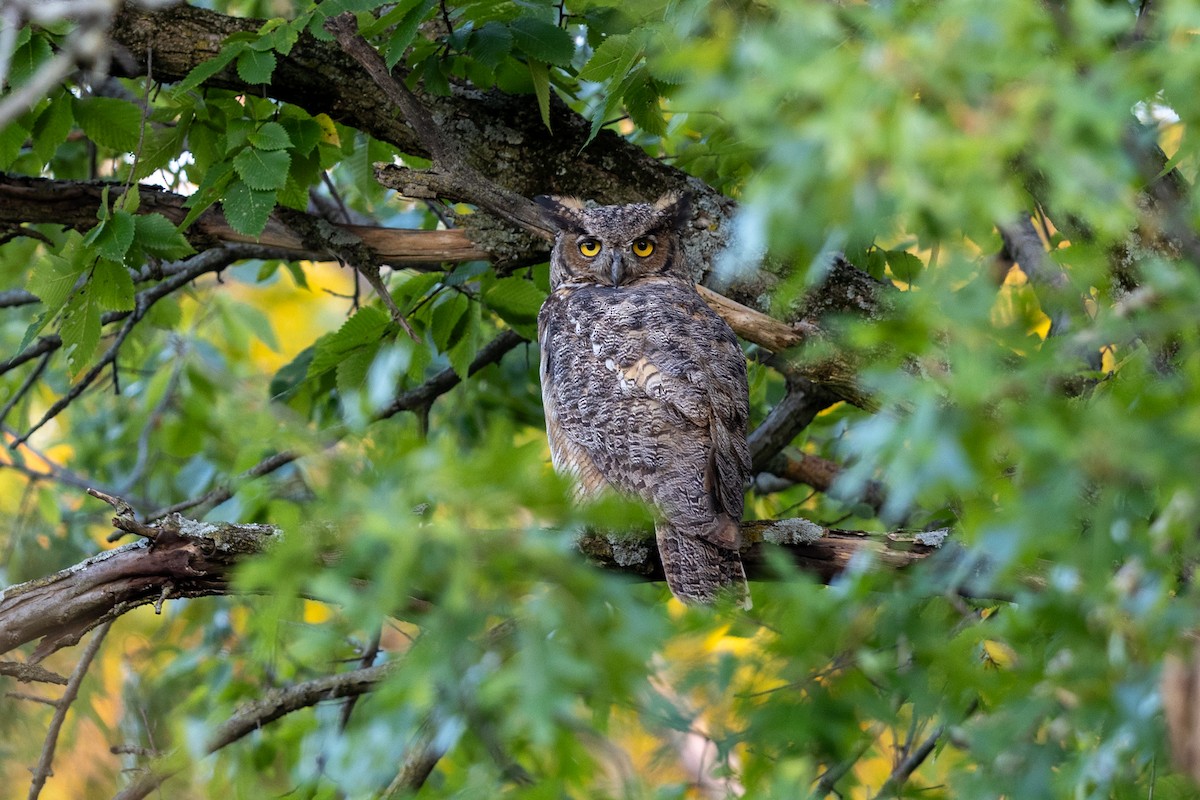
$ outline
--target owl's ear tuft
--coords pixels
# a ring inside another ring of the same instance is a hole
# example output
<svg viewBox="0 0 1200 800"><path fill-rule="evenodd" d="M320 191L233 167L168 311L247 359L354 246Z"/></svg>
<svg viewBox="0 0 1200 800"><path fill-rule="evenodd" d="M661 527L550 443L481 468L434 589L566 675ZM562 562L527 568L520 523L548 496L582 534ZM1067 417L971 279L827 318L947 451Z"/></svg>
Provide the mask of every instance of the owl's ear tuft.
<svg viewBox="0 0 1200 800"><path fill-rule="evenodd" d="M541 209L543 218L551 227L577 233L583 233L581 222L581 215L584 209L583 203L576 198L539 195L532 199Z"/></svg>
<svg viewBox="0 0 1200 800"><path fill-rule="evenodd" d="M666 225L674 230L681 231L687 226L691 218L692 202L692 192L685 191L679 192L674 191L663 195L654 203L654 207L659 213Z"/></svg>

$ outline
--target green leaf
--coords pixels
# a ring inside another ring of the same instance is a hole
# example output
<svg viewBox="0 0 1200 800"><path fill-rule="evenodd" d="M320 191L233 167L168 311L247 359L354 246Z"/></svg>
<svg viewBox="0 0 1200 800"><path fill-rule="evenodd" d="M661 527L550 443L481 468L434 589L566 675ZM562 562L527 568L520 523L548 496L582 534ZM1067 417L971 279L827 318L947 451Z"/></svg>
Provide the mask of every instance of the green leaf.
<svg viewBox="0 0 1200 800"><path fill-rule="evenodd" d="M472 57L488 67L495 68L510 54L513 46L513 35L507 26L499 22L492 21L473 31L470 38L469 52Z"/></svg>
<svg viewBox="0 0 1200 800"><path fill-rule="evenodd" d="M484 302L506 321L514 320L522 322L535 321L546 296L532 281L519 277L505 277L497 280L484 294Z"/></svg>
<svg viewBox="0 0 1200 800"><path fill-rule="evenodd" d="M257 190L276 190L282 188L286 183L291 160L290 156L286 151L276 150L267 151L251 147L242 151L233 160L234 169L246 184Z"/></svg>
<svg viewBox="0 0 1200 800"><path fill-rule="evenodd" d="M236 41L226 44L213 59L202 62L192 69L188 74L175 88L173 94L178 97L199 87L204 81L220 72L239 55L247 46L246 41Z"/></svg>
<svg viewBox="0 0 1200 800"><path fill-rule="evenodd" d="M530 58L558 66L569 65L575 53L575 44L567 31L553 24L531 17L522 17L513 21L510 26L515 45Z"/></svg>
<svg viewBox="0 0 1200 800"><path fill-rule="evenodd" d="M666 133L666 123L662 113L658 85L642 70L638 70L638 74L624 94L624 103L631 119L640 129L654 135L661 136Z"/></svg>
<svg viewBox="0 0 1200 800"><path fill-rule="evenodd" d="M439 352L445 352L448 347L462 336L467 322L466 315L472 302L465 294L458 292L451 292L448 296L436 303L432 311L430 331L434 344Z"/></svg>
<svg viewBox="0 0 1200 800"><path fill-rule="evenodd" d="M579 79L587 81L602 82L614 79L621 80L629 71L633 64L640 56L643 50L640 38L624 34L608 36L595 50L591 58L579 73Z"/></svg>
<svg viewBox="0 0 1200 800"><path fill-rule="evenodd" d="M542 121L548 130L551 130L550 111L550 86L548 68L546 64L535 60L529 60L528 66Z"/></svg>
<svg viewBox="0 0 1200 800"><path fill-rule="evenodd" d="M26 285L28 291L38 297L52 317L64 306L71 292L84 270L84 264L78 260L50 253L33 270Z"/></svg>
<svg viewBox="0 0 1200 800"><path fill-rule="evenodd" d="M146 253L165 259L177 259L194 252L193 248L170 220L158 213L136 215L136 228L137 242Z"/></svg>
<svg viewBox="0 0 1200 800"><path fill-rule="evenodd" d="M133 311L135 290L132 278L127 267L117 261L101 259L97 264L89 281L91 286L94 300L103 310L120 311Z"/></svg>
<svg viewBox="0 0 1200 800"><path fill-rule="evenodd" d="M39 115L33 126L31 133L33 152L42 163L49 162L59 147L67 138L74 125L74 116L72 110L72 96L65 92L57 92L51 99L48 105Z"/></svg>
<svg viewBox="0 0 1200 800"><path fill-rule="evenodd" d="M9 65L8 81L11 86L16 87L25 84L41 65L50 59L54 55L51 46L44 35L36 34L18 46L12 53ZM22 33L30 29L25 27Z"/></svg>
<svg viewBox="0 0 1200 800"><path fill-rule="evenodd" d="M186 123L163 128L147 128L133 175L133 181L141 181L166 166L174 159L178 157L184 146L190 127Z"/></svg>
<svg viewBox="0 0 1200 800"><path fill-rule="evenodd" d="M368 373L382 345L382 340L378 340L373 343L364 345L344 356L336 365L336 384L340 394L348 395L356 391L360 391L366 387Z"/></svg>
<svg viewBox="0 0 1200 800"><path fill-rule="evenodd" d="M310 346L301 351L293 360L279 369L272 378L269 387L269 395L272 400L285 402L294 397L304 384L306 380L308 369L316 350L315 346Z"/></svg>
<svg viewBox="0 0 1200 800"><path fill-rule="evenodd" d="M284 126L276 122L266 122L257 130L248 135L249 143L259 150L268 151L282 150L292 147L292 141Z"/></svg>
<svg viewBox="0 0 1200 800"><path fill-rule="evenodd" d="M350 353L368 346L377 348L391 325L390 317L383 311L373 306L365 306L344 322L339 330L320 339L316 345L316 351L308 369L308 377L315 377L337 367Z"/></svg>
<svg viewBox="0 0 1200 800"><path fill-rule="evenodd" d="M30 130L15 121L0 128L0 168L6 169L18 158L25 143L30 137Z"/></svg>
<svg viewBox="0 0 1200 800"><path fill-rule="evenodd" d="M133 215L125 211L116 211L90 231L84 238L84 244L92 246L101 257L122 263L134 239L136 227Z"/></svg>
<svg viewBox="0 0 1200 800"><path fill-rule="evenodd" d="M894 277L903 282L910 283L919 275L924 265L918 257L906 251L885 251L886 262Z"/></svg>
<svg viewBox="0 0 1200 800"><path fill-rule="evenodd" d="M236 66L239 77L247 83L252 85L269 83L277 64L277 60L274 51L260 51L247 47L238 55Z"/></svg>
<svg viewBox="0 0 1200 800"><path fill-rule="evenodd" d="M419 26L434 5L434 0L421 0L403 13L391 35L384 49L386 66L391 69L403 58L406 51L414 39ZM409 5L411 3L400 3L396 10Z"/></svg>
<svg viewBox="0 0 1200 800"><path fill-rule="evenodd" d="M239 232L247 235L256 236L262 232L271 213L274 208L276 195L275 191L263 191L254 189L242 181L237 181L230 187L222 206L225 217L232 227Z"/></svg>
<svg viewBox="0 0 1200 800"><path fill-rule="evenodd" d="M479 303L472 302L465 317L465 326L462 336L451 348L447 354L452 367L458 376L465 380L468 376L470 366L478 350L480 338L481 316L481 307Z"/></svg>
<svg viewBox="0 0 1200 800"><path fill-rule="evenodd" d="M121 99L105 97L87 97L74 99L74 117L90 140L103 147L117 151L132 152L138 145L142 121L142 110L132 103Z"/></svg>
<svg viewBox="0 0 1200 800"><path fill-rule="evenodd" d="M65 307L59 333L61 337L70 375L75 376L90 362L99 342L100 332L100 306L95 300L89 286L85 285L81 291L75 293Z"/></svg>

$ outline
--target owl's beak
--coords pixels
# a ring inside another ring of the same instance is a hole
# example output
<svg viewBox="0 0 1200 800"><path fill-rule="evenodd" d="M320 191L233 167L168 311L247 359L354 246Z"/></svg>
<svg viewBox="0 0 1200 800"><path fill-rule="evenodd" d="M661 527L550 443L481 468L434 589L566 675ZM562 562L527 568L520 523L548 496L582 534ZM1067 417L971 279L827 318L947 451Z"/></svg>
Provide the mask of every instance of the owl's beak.
<svg viewBox="0 0 1200 800"><path fill-rule="evenodd" d="M620 252L612 254L611 271L612 284L616 286L620 285L624 276L624 264Z"/></svg>

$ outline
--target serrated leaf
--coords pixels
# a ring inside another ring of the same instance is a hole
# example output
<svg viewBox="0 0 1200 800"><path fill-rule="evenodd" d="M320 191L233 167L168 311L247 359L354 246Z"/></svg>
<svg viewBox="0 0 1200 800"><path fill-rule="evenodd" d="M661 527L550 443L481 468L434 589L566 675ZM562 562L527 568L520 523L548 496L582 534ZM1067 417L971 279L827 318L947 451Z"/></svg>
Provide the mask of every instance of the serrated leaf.
<svg viewBox="0 0 1200 800"><path fill-rule="evenodd" d="M40 299L52 316L58 312L65 304L71 292L85 268L84 264L72 259L56 254L49 254L33 269L25 288Z"/></svg>
<svg viewBox="0 0 1200 800"><path fill-rule="evenodd" d="M132 215L124 211L116 211L90 231L84 239L84 243L94 248L101 257L115 261L123 261L133 241L136 231L136 224Z"/></svg>
<svg viewBox="0 0 1200 800"><path fill-rule="evenodd" d="M58 148L67 138L74 124L71 96L65 92L60 92L53 96L45 109L40 113L31 130L31 135L33 152L43 164L51 160Z"/></svg>
<svg viewBox="0 0 1200 800"><path fill-rule="evenodd" d="M384 51L386 64L389 69L393 68L402 58L414 39L419 26L434 5L433 0L421 0L405 12L397 23L388 41Z"/></svg>
<svg viewBox="0 0 1200 800"><path fill-rule="evenodd" d="M236 65L237 71L240 78L247 83L253 85L269 83L277 64L277 60L274 51L260 51L247 47L238 55Z"/></svg>
<svg viewBox="0 0 1200 800"><path fill-rule="evenodd" d="M479 62L491 68L497 67L511 52L513 45L513 35L507 26L497 21L491 21L472 32L469 47L470 55Z"/></svg>
<svg viewBox="0 0 1200 800"><path fill-rule="evenodd" d="M642 45L638 39L629 35L620 34L607 37L595 50L585 66L579 71L579 78L586 81L603 82L615 78L619 80L625 76L642 52Z"/></svg>
<svg viewBox="0 0 1200 800"><path fill-rule="evenodd" d="M14 121L0 128L0 169L7 169L20 155L25 142L29 139L30 131L19 123Z"/></svg>
<svg viewBox="0 0 1200 800"><path fill-rule="evenodd" d="M435 304L431 314L430 333L438 352L445 352L447 348L461 338L467 323L466 317L471 301L465 294L454 292Z"/></svg>
<svg viewBox="0 0 1200 800"><path fill-rule="evenodd" d="M276 191L263 191L254 189L239 180L230 187L222 205L223 212L227 220L234 229L246 235L257 236L262 232L275 205Z"/></svg>
<svg viewBox="0 0 1200 800"><path fill-rule="evenodd" d="M383 311L372 306L365 306L344 322L339 330L320 339L316 344L316 350L308 370L308 377L315 377L336 367L350 353L368 346L377 347L391 324L390 317Z"/></svg>
<svg viewBox="0 0 1200 800"><path fill-rule="evenodd" d="M550 111L550 88L548 68L546 64L535 60L529 60L528 66L542 121L547 130L551 130Z"/></svg>
<svg viewBox="0 0 1200 800"><path fill-rule="evenodd" d="M25 84L41 65L54 55L50 44L44 36L39 34L32 36L15 48L9 61L9 72L8 79L9 85L15 87ZM29 31L27 26L22 32Z"/></svg>
<svg viewBox="0 0 1200 800"><path fill-rule="evenodd" d="M168 164L184 149L184 142L190 126L181 124L168 127L155 129L148 128L140 150L132 179L140 182Z"/></svg>
<svg viewBox="0 0 1200 800"><path fill-rule="evenodd" d="M516 277L508 277L497 280L484 294L484 301L499 317L524 336L531 339L536 338L536 323L538 314L546 296L532 281Z"/></svg>
<svg viewBox="0 0 1200 800"><path fill-rule="evenodd" d="M298 155L306 155L312 152L321 138L322 134L321 126L314 120L310 118L285 118L281 123L293 144L293 152Z"/></svg>
<svg viewBox="0 0 1200 800"><path fill-rule="evenodd" d="M133 281L128 269L121 263L102 258L97 264L89 280L94 301L104 310L119 311L133 311L135 290Z"/></svg>
<svg viewBox="0 0 1200 800"><path fill-rule="evenodd" d="M309 346L303 350L290 362L279 369L272 378L269 387L269 396L271 400L285 402L295 395L304 384L308 373L309 366L315 353L315 346Z"/></svg>
<svg viewBox="0 0 1200 800"><path fill-rule="evenodd" d="M447 354L451 365L457 375L464 380L468 377L470 365L478 351L480 335L481 307L479 303L471 303L468 312L465 316L466 326L461 337L450 349Z"/></svg>
<svg viewBox="0 0 1200 800"><path fill-rule="evenodd" d="M136 216L136 228L137 242L145 252L161 258L172 259L180 258L193 252L193 248L170 220L158 213L151 213Z"/></svg>
<svg viewBox="0 0 1200 800"><path fill-rule="evenodd" d="M247 45L245 41L236 41L224 45L217 55L212 58L197 65L188 74L175 88L174 95L179 96L195 89L206 80L219 72L240 55Z"/></svg>
<svg viewBox="0 0 1200 800"><path fill-rule="evenodd" d="M87 97L74 100L73 116L90 140L103 147L118 151L132 152L138 145L142 120L142 110L132 103L121 99L105 97Z"/></svg>
<svg viewBox="0 0 1200 800"><path fill-rule="evenodd" d="M639 70L639 75L630 85L624 95L624 103L631 120L642 130L654 135L661 136L666 133L666 125L660 102L660 93L656 84L643 70Z"/></svg>
<svg viewBox="0 0 1200 800"><path fill-rule="evenodd" d="M398 286L392 289L392 296L398 306L407 311L411 311L412 305L426 296L429 290L444 279L440 273L428 272L413 274Z"/></svg>
<svg viewBox="0 0 1200 800"><path fill-rule="evenodd" d="M276 122L266 122L257 130L249 134L248 138L250 143L256 148L263 151L283 150L292 147L292 141L284 126Z"/></svg>
<svg viewBox="0 0 1200 800"><path fill-rule="evenodd" d="M291 160L289 153L280 150L268 151L251 147L240 152L233 160L233 168L247 185L256 190L276 190L282 188L286 183Z"/></svg>
<svg viewBox="0 0 1200 800"><path fill-rule="evenodd" d="M506 321L512 319L524 322L535 321L546 295L530 281L519 277L505 277L497 280L484 294L484 302Z"/></svg>
<svg viewBox="0 0 1200 800"><path fill-rule="evenodd" d="M218 198L225 194L227 189L234 180L234 172L231 164L222 160L206 172L198 188L188 198L184 203L184 207L190 209L180 225L180 230L185 230L206 210L216 202Z"/></svg>
<svg viewBox="0 0 1200 800"><path fill-rule="evenodd" d="M372 344L365 345L346 355L336 366L336 384L340 393L344 396L363 389L366 385L368 373L383 342L377 341Z"/></svg>
<svg viewBox="0 0 1200 800"><path fill-rule="evenodd" d="M74 377L90 362L98 344L100 335L100 306L95 301L89 287L85 285L81 291L73 295L63 311L63 319L59 331L70 374Z"/></svg>
<svg viewBox="0 0 1200 800"><path fill-rule="evenodd" d="M550 64L564 66L570 64L575 52L575 44L569 33L556 25L531 17L522 17L513 21L510 26L515 45L530 58Z"/></svg>

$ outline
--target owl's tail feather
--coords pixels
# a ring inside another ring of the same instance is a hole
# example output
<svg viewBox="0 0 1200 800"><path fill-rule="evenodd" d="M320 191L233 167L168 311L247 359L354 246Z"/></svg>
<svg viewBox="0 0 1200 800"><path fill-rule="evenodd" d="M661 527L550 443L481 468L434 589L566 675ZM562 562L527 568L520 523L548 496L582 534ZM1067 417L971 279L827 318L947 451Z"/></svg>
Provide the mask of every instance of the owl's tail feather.
<svg viewBox="0 0 1200 800"><path fill-rule="evenodd" d="M666 521L660 521L656 526L656 536L660 555L669 588L676 597L688 604L712 604L723 592L729 592L744 609L751 609L752 603L744 570L738 550L725 548L695 537Z"/></svg>

